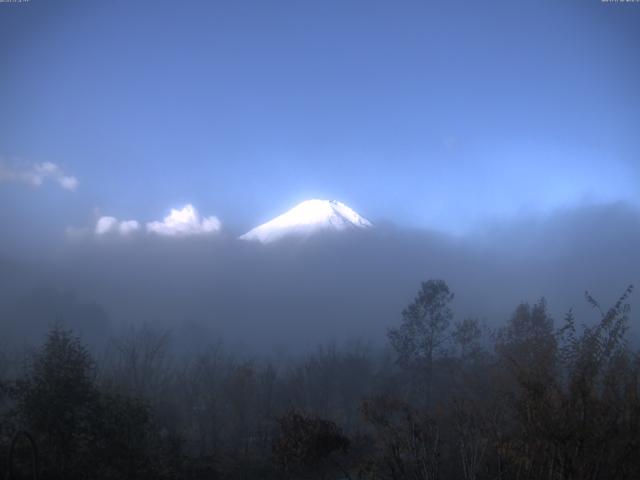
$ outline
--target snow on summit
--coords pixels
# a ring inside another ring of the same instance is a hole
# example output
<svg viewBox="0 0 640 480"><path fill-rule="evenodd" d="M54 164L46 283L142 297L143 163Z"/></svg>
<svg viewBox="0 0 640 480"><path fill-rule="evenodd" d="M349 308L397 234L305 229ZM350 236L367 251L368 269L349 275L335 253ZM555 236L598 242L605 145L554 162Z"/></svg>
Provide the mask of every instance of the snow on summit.
<svg viewBox="0 0 640 480"><path fill-rule="evenodd" d="M239 239L259 241L263 243L269 243L287 236L307 236L320 231L332 230L337 231L354 228L367 228L373 226L370 222L342 202L331 200L324 200L315 199L305 201L279 216L251 230L240 237Z"/></svg>

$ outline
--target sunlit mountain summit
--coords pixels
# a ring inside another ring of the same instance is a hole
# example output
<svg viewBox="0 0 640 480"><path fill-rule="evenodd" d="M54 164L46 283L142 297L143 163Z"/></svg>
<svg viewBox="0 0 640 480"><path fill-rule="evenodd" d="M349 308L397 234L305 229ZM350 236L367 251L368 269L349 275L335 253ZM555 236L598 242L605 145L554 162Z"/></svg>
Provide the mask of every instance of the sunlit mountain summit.
<svg viewBox="0 0 640 480"><path fill-rule="evenodd" d="M306 237L322 231L342 231L354 229L364 229L372 227L372 223L343 203L335 200L329 200L312 199L303 202L281 215L263 224L256 227L238 238L243 240L258 241L262 243L270 243L286 237Z"/></svg>

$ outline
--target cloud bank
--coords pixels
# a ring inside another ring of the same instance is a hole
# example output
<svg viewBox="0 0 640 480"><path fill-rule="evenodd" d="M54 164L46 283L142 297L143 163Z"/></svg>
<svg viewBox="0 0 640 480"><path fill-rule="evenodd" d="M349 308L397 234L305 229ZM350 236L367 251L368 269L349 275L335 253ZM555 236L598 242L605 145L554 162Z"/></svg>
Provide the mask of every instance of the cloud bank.
<svg viewBox="0 0 640 480"><path fill-rule="evenodd" d="M155 221L147 223L146 227L148 232L166 236L184 236L208 234L219 232L221 228L221 222L217 217L213 216L201 218L196 209L191 204L187 204L181 209L171 209L170 213L161 221Z"/></svg>
<svg viewBox="0 0 640 480"><path fill-rule="evenodd" d="M47 181L52 181L58 184L62 188L66 190L73 191L78 187L79 183L78 178L66 174L58 165L51 162L43 162L34 164L25 168L21 168L11 167L0 163L0 181L24 183L35 187L39 187Z"/></svg>
<svg viewBox="0 0 640 480"><path fill-rule="evenodd" d="M456 294L454 308L457 320L477 316L491 326L502 325L520 301L534 302L544 295L557 322L572 308L578 323L589 323L597 313L583 300L586 289L608 308L629 284L640 285L640 210L630 205L607 205L559 211L548 217L527 216L516 220L506 220L461 238L380 224L375 228L328 233L301 241L292 239L274 243L269 247L240 241L233 235L169 238L147 233L142 222L138 233L127 238L118 235L120 220L103 220L104 228L113 234L99 236L94 233L99 214L87 230L70 230L68 234L86 239L56 250L55 261L46 259L32 268L34 255L6 246L6 237L0 234L0 316L21 327L18 320L1 310L3 298L15 298L18 287L51 283L54 287L78 293L78 298L97 301L110 313L115 326L144 321L165 326L180 335L193 324L203 327L185 340L192 348L195 337L203 342L218 335L229 341L267 350L281 344L310 347L326 339L367 338L384 340L386 329L400 321L402 310L412 301L421 281L431 278L444 278ZM631 320L635 328L640 329L637 315ZM24 269L8 265L24 261ZM639 301L634 291L634 306Z"/></svg>

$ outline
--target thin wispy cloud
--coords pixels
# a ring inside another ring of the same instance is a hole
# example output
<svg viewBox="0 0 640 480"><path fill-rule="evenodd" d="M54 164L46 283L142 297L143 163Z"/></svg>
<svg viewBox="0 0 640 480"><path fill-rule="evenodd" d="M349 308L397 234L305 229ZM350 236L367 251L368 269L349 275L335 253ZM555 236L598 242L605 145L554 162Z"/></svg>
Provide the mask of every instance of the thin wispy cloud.
<svg viewBox="0 0 640 480"><path fill-rule="evenodd" d="M221 228L221 222L217 217L213 216L202 218L192 204L187 204L181 209L171 209L170 213L161 221L155 221L147 223L146 227L148 232L166 236L185 236L217 233Z"/></svg>
<svg viewBox="0 0 640 480"><path fill-rule="evenodd" d="M39 187L48 181L53 182L65 190L74 191L78 187L79 183L78 179L74 176L66 174L57 164L50 162L37 163L25 166L16 166L10 165L0 162L0 182L13 182L26 184L35 187Z"/></svg>

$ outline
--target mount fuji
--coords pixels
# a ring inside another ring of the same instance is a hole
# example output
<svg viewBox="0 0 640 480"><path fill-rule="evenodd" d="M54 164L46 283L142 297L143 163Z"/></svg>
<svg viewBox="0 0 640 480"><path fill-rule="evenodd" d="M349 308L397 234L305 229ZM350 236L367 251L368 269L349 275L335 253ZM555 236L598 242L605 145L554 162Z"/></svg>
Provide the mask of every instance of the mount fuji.
<svg viewBox="0 0 640 480"><path fill-rule="evenodd" d="M256 241L263 243L271 243L286 237L306 237L322 231L340 231L354 229L364 229L372 227L372 223L343 203L338 201L313 199L302 202L283 214L263 224L256 227L238 238L243 240Z"/></svg>

